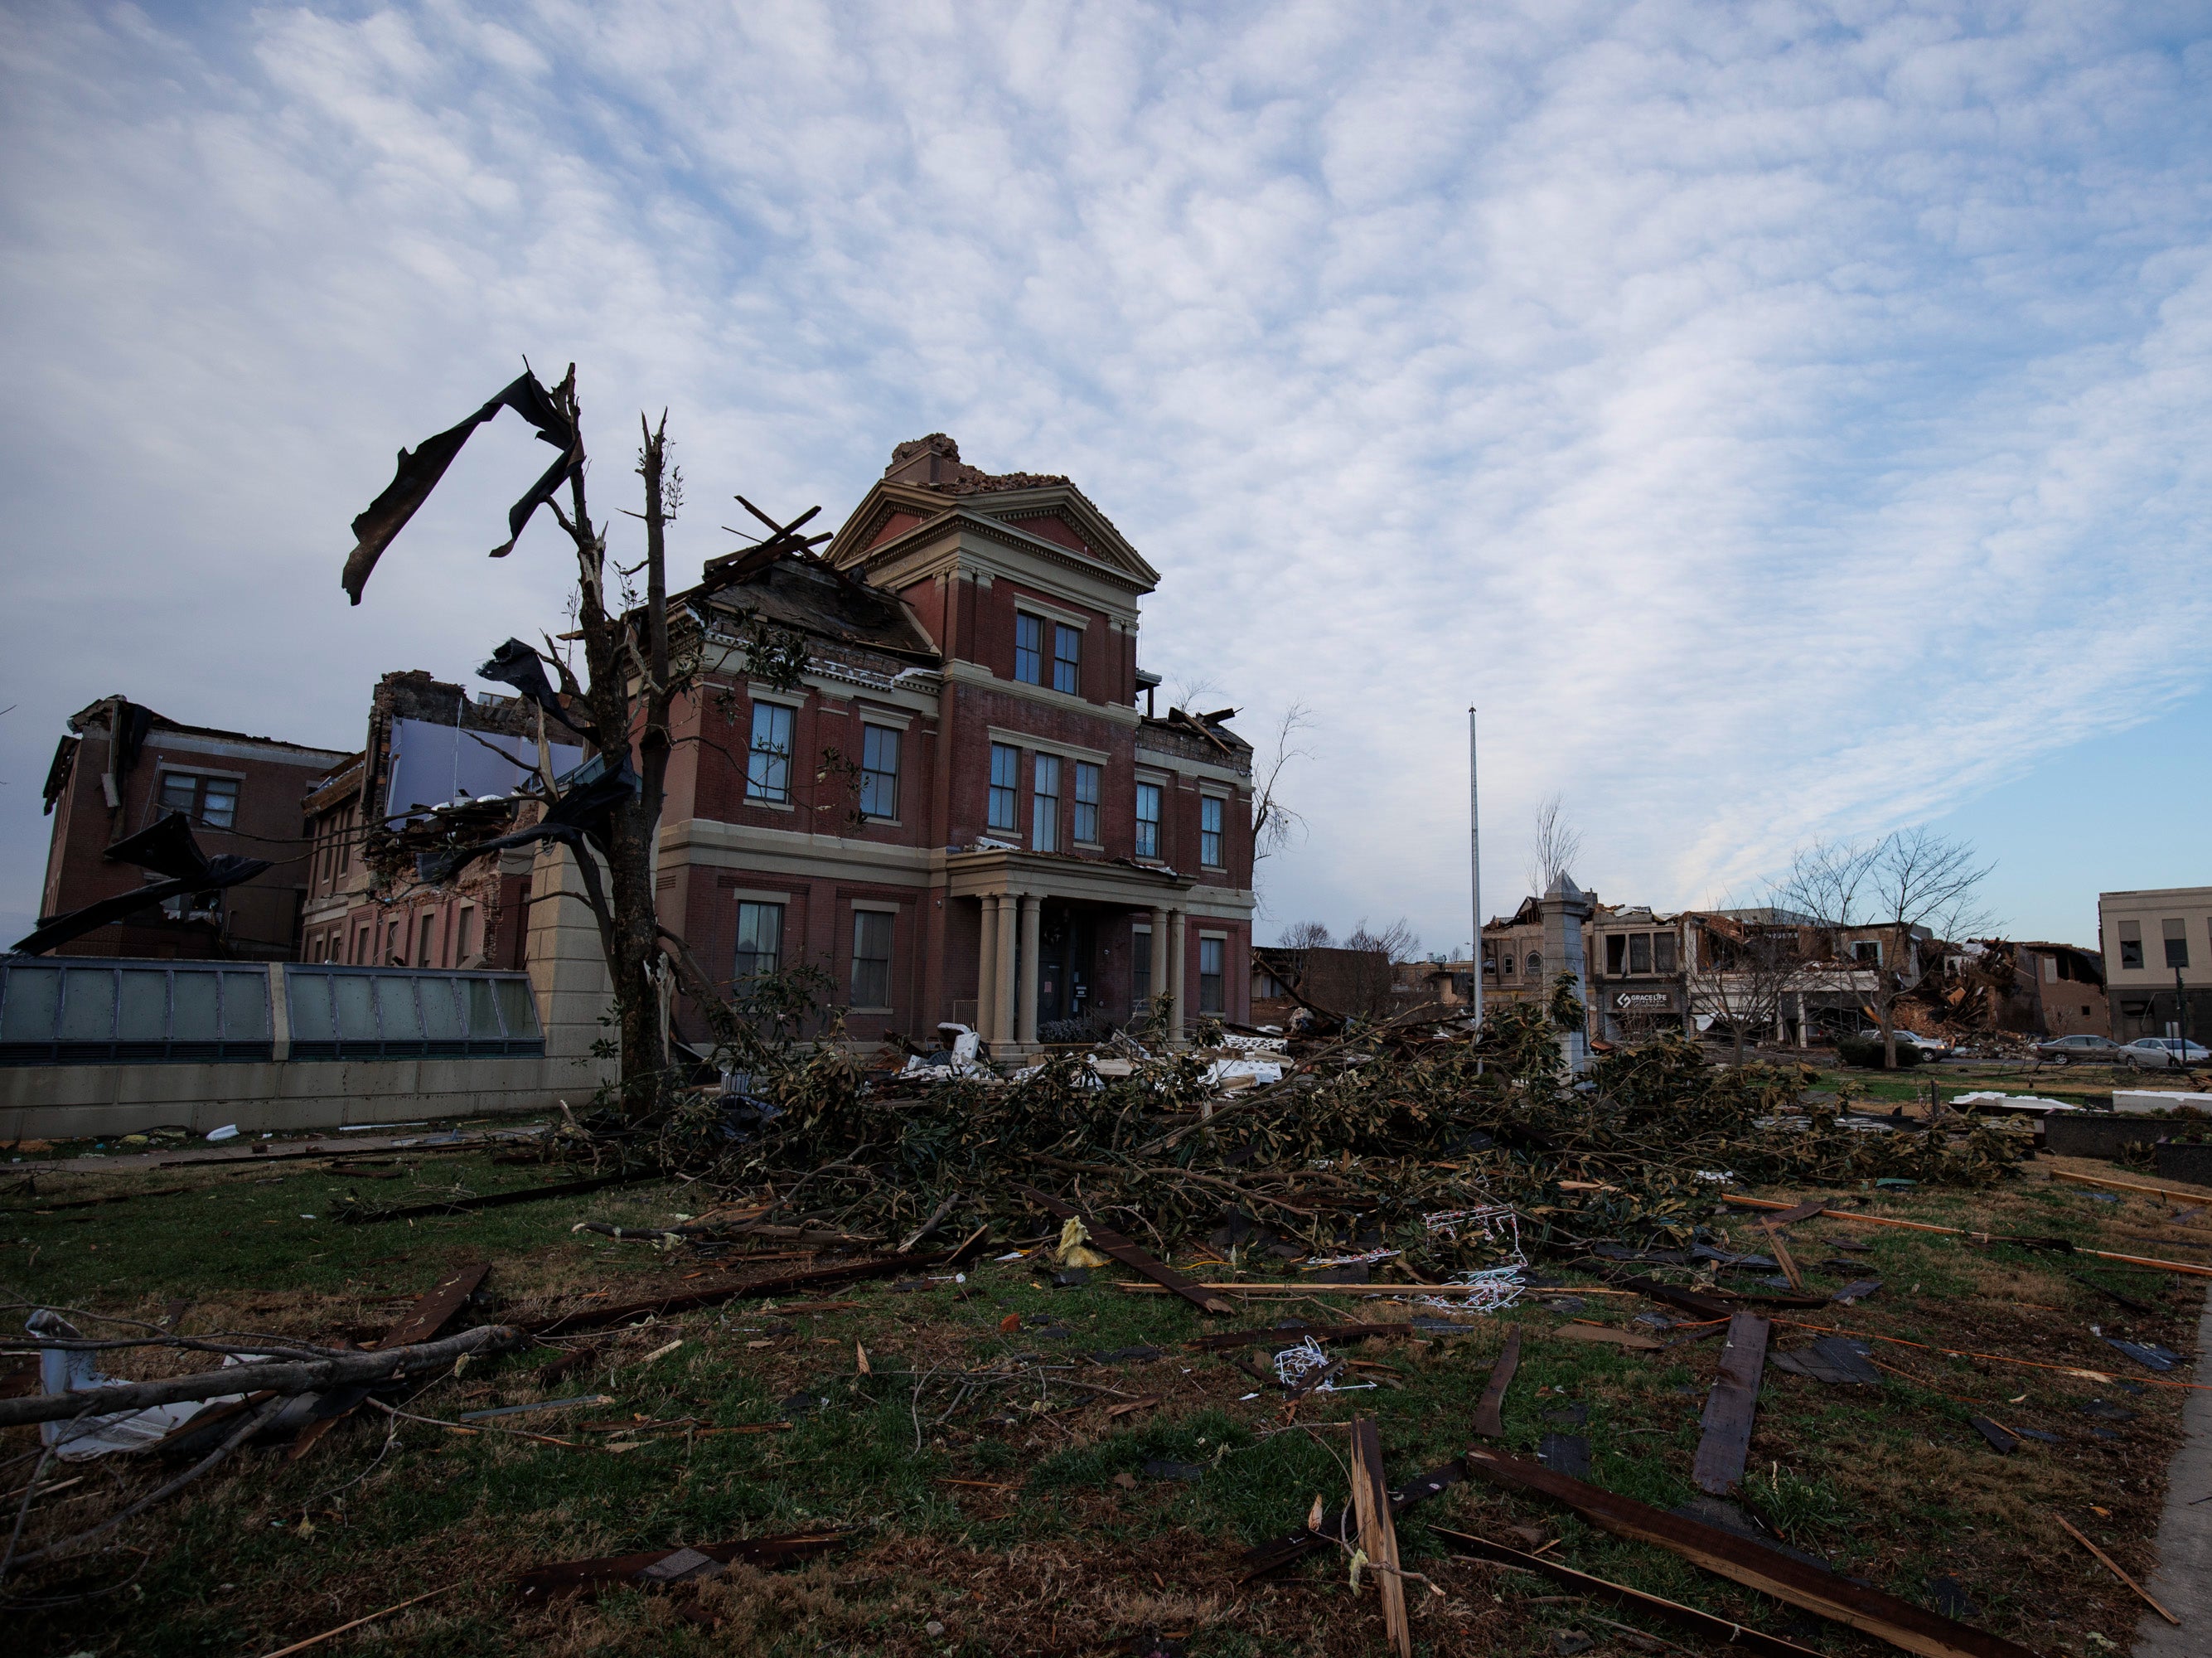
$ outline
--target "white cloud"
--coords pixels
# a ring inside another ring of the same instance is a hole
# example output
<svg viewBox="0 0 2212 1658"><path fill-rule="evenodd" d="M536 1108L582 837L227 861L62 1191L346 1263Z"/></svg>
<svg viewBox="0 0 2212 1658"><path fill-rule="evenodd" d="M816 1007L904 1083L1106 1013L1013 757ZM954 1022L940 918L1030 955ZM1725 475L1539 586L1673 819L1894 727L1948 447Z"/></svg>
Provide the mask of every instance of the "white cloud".
<svg viewBox="0 0 2212 1658"><path fill-rule="evenodd" d="M398 666L461 674L495 640L558 614L562 570L542 530L504 565L482 560L529 442L497 427L388 558L359 612L336 588L346 525L410 444L532 361L579 363L600 455L621 457L634 411L670 406L696 504L678 547L706 557L728 494L841 512L902 438L941 427L984 466L1070 472L1167 574L1146 631L1153 667L1201 667L1255 717L1296 696L1323 720L1297 792L1314 832L1274 877L1277 915L1409 916L1434 944L1464 938L1464 707L1483 705L1492 894L1508 906L1528 805L1558 789L1589 831L1583 879L1611 896L1694 902L1747 882L1803 838L1924 816L2202 685L2212 320L2206 46L2118 9L1538 5L1439 10L1337 7L513 5L492 15L438 0L415 9L270 7L199 33L113 8L0 20L6 521L4 816L12 900L28 905L44 848L33 794L61 715L112 689L194 720L353 742L374 674ZM629 480L611 458L594 479L603 514Z"/></svg>

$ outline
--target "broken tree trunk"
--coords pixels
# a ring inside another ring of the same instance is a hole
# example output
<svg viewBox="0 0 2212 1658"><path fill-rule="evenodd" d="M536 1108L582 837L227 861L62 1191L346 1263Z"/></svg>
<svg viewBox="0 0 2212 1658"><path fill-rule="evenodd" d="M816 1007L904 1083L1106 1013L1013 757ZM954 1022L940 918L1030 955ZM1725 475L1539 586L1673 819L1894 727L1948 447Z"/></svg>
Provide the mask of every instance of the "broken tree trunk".
<svg viewBox="0 0 2212 1658"><path fill-rule="evenodd" d="M1359 1547L1376 1570L1387 1637L1398 1658L1412 1658L1412 1646L1391 1507L1385 1484L1379 1436L1371 1418L1355 1418L1352 1432L1352 1495L1358 1525Z"/></svg>
<svg viewBox="0 0 2212 1658"><path fill-rule="evenodd" d="M251 1391L287 1394L325 1391L348 1384L374 1383L440 1368L462 1356L504 1352L526 1339L522 1331L507 1326L483 1326L441 1341L372 1352L348 1353L318 1360L232 1366L164 1381L124 1384L76 1392L0 1399L0 1428L87 1416L111 1414Z"/></svg>

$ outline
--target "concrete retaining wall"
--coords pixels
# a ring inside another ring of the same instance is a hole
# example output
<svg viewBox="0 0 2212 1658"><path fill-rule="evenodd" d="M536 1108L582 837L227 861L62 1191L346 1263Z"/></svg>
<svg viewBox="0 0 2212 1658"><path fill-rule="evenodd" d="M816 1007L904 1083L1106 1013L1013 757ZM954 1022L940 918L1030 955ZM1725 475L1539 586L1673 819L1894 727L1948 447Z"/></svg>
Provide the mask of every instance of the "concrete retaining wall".
<svg viewBox="0 0 2212 1658"><path fill-rule="evenodd" d="M556 1109L560 1099L580 1108L613 1064L587 1057L502 1056L499 1057L331 1061L21 1066L0 1069L0 1140L116 1136L166 1125L185 1126L198 1133L234 1122L245 1131L325 1130L348 1125L540 1112Z"/></svg>

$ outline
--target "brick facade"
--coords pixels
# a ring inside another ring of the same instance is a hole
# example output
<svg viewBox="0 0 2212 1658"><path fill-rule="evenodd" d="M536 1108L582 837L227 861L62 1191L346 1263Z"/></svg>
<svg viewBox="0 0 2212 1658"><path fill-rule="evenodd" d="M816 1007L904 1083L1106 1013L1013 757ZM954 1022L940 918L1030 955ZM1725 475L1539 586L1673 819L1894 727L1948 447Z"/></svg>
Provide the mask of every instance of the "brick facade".
<svg viewBox="0 0 2212 1658"><path fill-rule="evenodd" d="M516 698L470 695L461 687L415 670L385 674L373 693L365 747L314 780L304 806L312 849L301 928L303 959L361 965L518 970L523 969L532 860L528 850L479 859L452 881L432 888L413 881L410 859L386 831L403 824L414 801L393 800L395 735L402 722L535 741L536 715ZM486 808L503 832L515 808Z"/></svg>
<svg viewBox="0 0 2212 1658"><path fill-rule="evenodd" d="M1182 1018L1247 1016L1251 916L1250 750L1218 715L1147 717L1138 708L1138 605L1158 576L1067 479L977 472L940 436L903 446L819 559L718 560L671 613L691 618L708 665L707 688L678 709L662 837L662 914L713 974L738 978L740 924L776 930L779 966L806 961L827 972L856 1040L900 1032L925 1039L939 1021L975 1026L1000 1047L1027 1048L1075 1025L1122 1023L1147 995L1170 1003L1180 984ZM750 679L745 631L753 615L807 639L805 682L787 692ZM757 721L772 747L787 720L787 755L750 758ZM1012 808L993 816L994 748L1012 753L998 798ZM850 767L896 759L862 794ZM1158 791L1157 827L1139 825L1139 801Z"/></svg>

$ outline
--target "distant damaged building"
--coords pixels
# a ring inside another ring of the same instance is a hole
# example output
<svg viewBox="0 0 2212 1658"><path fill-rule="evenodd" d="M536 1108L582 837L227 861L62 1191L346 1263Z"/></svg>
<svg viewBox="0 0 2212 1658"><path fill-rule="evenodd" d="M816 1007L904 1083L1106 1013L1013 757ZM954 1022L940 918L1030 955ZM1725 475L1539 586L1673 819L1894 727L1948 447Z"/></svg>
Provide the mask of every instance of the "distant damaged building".
<svg viewBox="0 0 2212 1658"><path fill-rule="evenodd" d="M300 864L290 861L302 832L301 798L308 787L345 758L339 753L240 732L184 723L117 694L70 715L46 780L43 804L54 820L40 903L42 919L79 910L149 884L155 878L135 864L108 858L107 850L173 813L181 814L205 852L276 860L277 866L247 884L216 893L181 895L111 921L56 947L59 954L163 960L287 960L294 955L307 882Z"/></svg>

